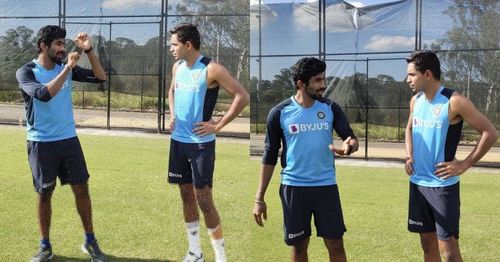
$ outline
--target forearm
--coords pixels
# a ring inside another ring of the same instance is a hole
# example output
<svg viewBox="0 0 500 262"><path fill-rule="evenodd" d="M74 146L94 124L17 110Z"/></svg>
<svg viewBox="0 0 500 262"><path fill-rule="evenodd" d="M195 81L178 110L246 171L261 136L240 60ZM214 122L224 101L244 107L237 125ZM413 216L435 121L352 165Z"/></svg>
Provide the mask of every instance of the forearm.
<svg viewBox="0 0 500 262"><path fill-rule="evenodd" d="M87 53L86 53L90 62L92 68L93 74L94 72L95 77L101 80L107 80L107 77L105 71L100 62L98 58L92 50Z"/></svg>
<svg viewBox="0 0 500 262"><path fill-rule="evenodd" d="M69 65L65 65L64 69L51 81L44 85L46 86L51 97L54 97L61 89L67 79L67 77L69 73L72 69Z"/></svg>
<svg viewBox="0 0 500 262"><path fill-rule="evenodd" d="M269 165L263 164L261 170L259 185L255 196L255 200L258 201L264 201L264 197L268 186L272 177L273 172L275 167L274 165Z"/></svg>
<svg viewBox="0 0 500 262"><path fill-rule="evenodd" d="M173 87L171 86L168 93L168 100L169 112L172 120L173 119L175 118L174 103L174 96Z"/></svg>
<svg viewBox="0 0 500 262"><path fill-rule="evenodd" d="M247 93L246 92L243 94L236 94L232 103L229 109L225 115L216 122L216 132L220 131L221 129L237 117L246 106L248 105L249 101L249 97Z"/></svg>
<svg viewBox="0 0 500 262"><path fill-rule="evenodd" d="M412 130L407 128L405 132L405 141L406 157L409 158L413 158L413 154L412 137Z"/></svg>
<svg viewBox="0 0 500 262"><path fill-rule="evenodd" d="M478 142L471 153L462 161L467 165L467 169L476 163L484 156L497 140L498 139L498 135L497 131L493 128L494 129L488 130L483 132Z"/></svg>

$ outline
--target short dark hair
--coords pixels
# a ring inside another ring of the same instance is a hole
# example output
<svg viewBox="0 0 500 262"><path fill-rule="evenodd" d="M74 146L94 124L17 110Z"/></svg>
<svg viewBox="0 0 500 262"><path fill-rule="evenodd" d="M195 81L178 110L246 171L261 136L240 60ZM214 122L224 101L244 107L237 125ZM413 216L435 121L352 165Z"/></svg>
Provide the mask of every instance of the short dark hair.
<svg viewBox="0 0 500 262"><path fill-rule="evenodd" d="M200 34L196 25L189 23L183 23L176 26L172 29L169 31L171 35L176 34L179 41L184 44L188 41L192 44L195 49L199 50L201 45L200 40Z"/></svg>
<svg viewBox="0 0 500 262"><path fill-rule="evenodd" d="M430 70L435 78L438 80L440 80L441 73L440 62L436 54L431 51L424 50L422 51L416 51L411 54L411 57L406 59L407 63L412 63L415 65L415 69L423 74L426 70Z"/></svg>
<svg viewBox="0 0 500 262"><path fill-rule="evenodd" d="M292 73L293 81L296 88L298 88L297 83L300 80L307 85L310 79L319 74L325 72L326 68L326 64L325 62L313 57L307 57L301 59L297 61L293 68Z"/></svg>
<svg viewBox="0 0 500 262"><path fill-rule="evenodd" d="M56 39L63 38L63 40L66 36L66 31L65 29L55 25L48 25L43 27L38 31L37 38L36 46L39 54L42 51L40 47L41 43L43 43L47 46L50 47L51 43Z"/></svg>

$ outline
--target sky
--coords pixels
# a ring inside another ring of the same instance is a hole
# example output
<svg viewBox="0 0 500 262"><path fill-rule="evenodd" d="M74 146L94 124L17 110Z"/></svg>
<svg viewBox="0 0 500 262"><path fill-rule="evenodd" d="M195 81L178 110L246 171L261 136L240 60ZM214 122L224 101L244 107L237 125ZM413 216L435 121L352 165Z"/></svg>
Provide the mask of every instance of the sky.
<svg viewBox="0 0 500 262"><path fill-rule="evenodd" d="M413 51L415 47L415 25L416 17L415 0L400 1L366 0L349 1L345 0L326 0L326 54L373 52L392 52L396 51L409 52ZM318 11L318 1L294 0L265 0L262 5L261 36L262 45L259 51L259 35L258 5L251 5L251 55L258 55L260 51L264 55L317 54L319 50ZM450 3L446 1L424 1L424 13L422 43L429 45L439 39L444 38L447 31L451 28L452 22L450 18L442 13ZM299 57L262 58L263 67L262 74L264 79L273 79L275 74L279 74L279 69L291 67ZM406 73L395 67L401 67L401 62L380 62L381 67L373 67L370 76L381 74L391 75L397 79L402 80ZM345 62L340 66L338 60L333 66L342 69L336 75L342 74L351 75L353 70L359 72L364 70L366 62L361 63ZM343 55L333 57L337 59L365 59L366 56ZM258 76L257 60L252 58L251 75ZM386 56L374 56L378 58L404 58L409 54L398 54ZM384 7L375 6L389 1L395 4ZM346 8L344 1L361 8ZM251 3L259 3L252 0Z"/></svg>
<svg viewBox="0 0 500 262"><path fill-rule="evenodd" d="M415 0L326 0L326 53L337 53L404 51L411 51L415 47ZM319 49L318 12L318 0L262 0L262 55L317 54ZM116 24L112 27L113 38L122 37L129 38L142 45L149 39L159 35L159 18L151 17L149 18L86 18L82 19L72 18L67 20L68 38L80 31L88 32L92 35L101 33L107 40L110 28L108 24L103 25L89 24L85 25L73 23L102 23L126 21L146 22L147 24L130 25ZM155 15L160 13L161 0L67 0L67 15L73 16L86 15ZM452 0L424 1L423 44L429 44L444 37L452 24L450 18L442 13ZM20 1L0 0L0 17L25 16L58 16L58 0L26 0ZM44 24L58 24L57 18L41 19L0 19L0 36L7 30L24 24L35 32ZM263 58L266 67L263 71L263 79L271 79L282 68L290 67L298 57ZM250 37L250 55L258 54L258 0L250 0ZM353 70L353 61L337 67L337 62L332 66L347 74ZM396 2L393 6L375 9L365 13L368 8L387 2ZM372 73L389 74L388 66L381 66ZM251 76L256 76L256 58L251 58ZM365 59L358 56L341 56L347 59ZM176 5L180 0L169 0L170 5ZM345 2L358 8L346 9ZM362 65L354 67L357 71ZM398 74L394 77L405 77Z"/></svg>

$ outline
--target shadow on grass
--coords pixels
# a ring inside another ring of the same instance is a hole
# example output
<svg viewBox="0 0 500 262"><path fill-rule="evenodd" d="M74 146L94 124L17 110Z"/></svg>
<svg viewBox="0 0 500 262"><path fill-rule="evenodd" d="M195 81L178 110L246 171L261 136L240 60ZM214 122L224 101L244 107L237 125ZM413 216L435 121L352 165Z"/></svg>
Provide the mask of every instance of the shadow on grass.
<svg viewBox="0 0 500 262"><path fill-rule="evenodd" d="M175 260L171 260L165 259L167 260L151 259L131 258L123 257L119 257L111 255L107 255L106 258L107 258L106 262L172 262ZM89 262L90 258L83 259L81 258L75 258L57 255L54 255L54 256L52 260L54 262Z"/></svg>

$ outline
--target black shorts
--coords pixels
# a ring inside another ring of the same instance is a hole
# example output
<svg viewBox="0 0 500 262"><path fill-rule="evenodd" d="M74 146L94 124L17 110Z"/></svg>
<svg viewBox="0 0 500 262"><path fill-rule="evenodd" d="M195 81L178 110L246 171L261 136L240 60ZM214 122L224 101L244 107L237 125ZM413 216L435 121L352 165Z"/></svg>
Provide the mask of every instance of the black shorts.
<svg viewBox="0 0 500 262"><path fill-rule="evenodd" d="M329 239L341 239L346 229L344 222L338 188L337 185L306 187L282 185L280 187L280 196L283 208L285 239L286 245L294 245L311 236L311 219L314 214L314 222L317 232L317 236Z"/></svg>
<svg viewBox="0 0 500 262"><path fill-rule="evenodd" d="M459 183L450 186L442 187L430 187L420 186L410 182L409 198L408 231L419 233L436 232L437 236L439 240L449 240L453 235L457 240L459 237L460 200L459 191Z"/></svg>
<svg viewBox="0 0 500 262"><path fill-rule="evenodd" d="M206 186L212 187L213 176L215 161L215 140L210 142L202 143L184 143L171 139L170 145L168 179L169 183L180 184L194 183L195 188L202 188Z"/></svg>
<svg viewBox="0 0 500 262"><path fill-rule="evenodd" d="M45 142L27 141L28 158L32 174L35 191L40 193L53 191L56 185L56 177L59 177L61 184L71 184L73 185L84 184L88 182L89 176L83 153L78 137L71 138L50 142Z"/></svg>

